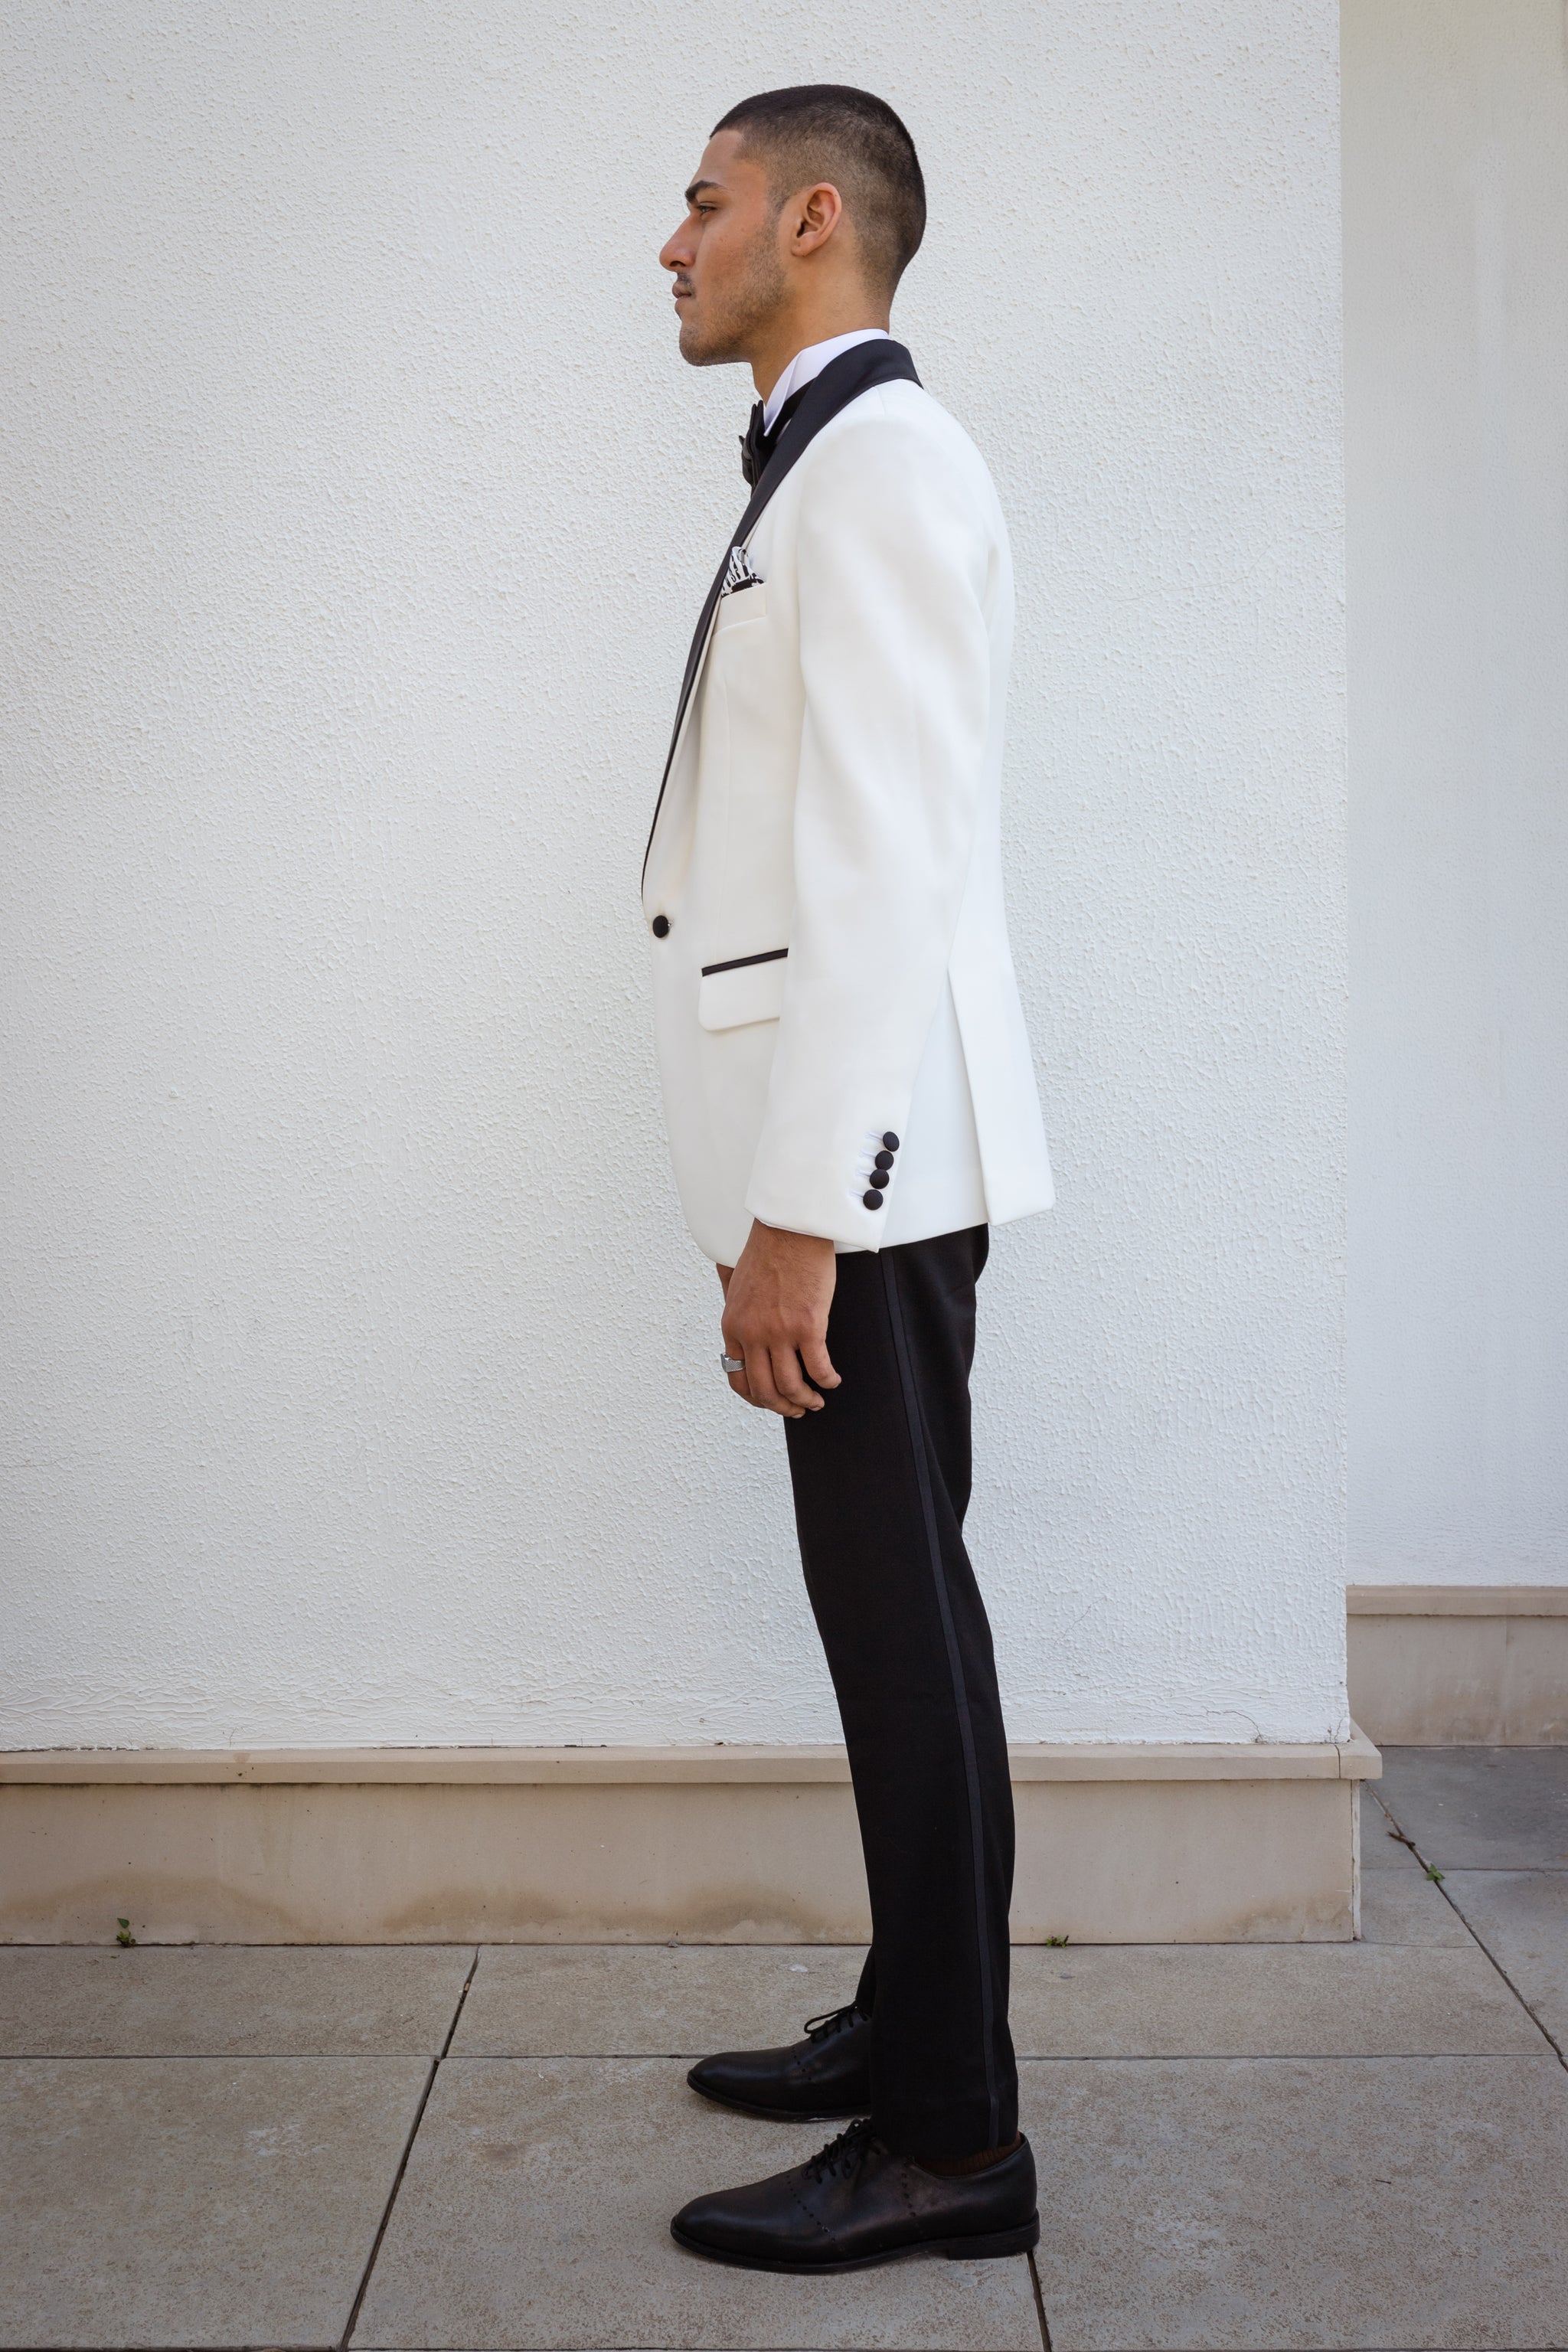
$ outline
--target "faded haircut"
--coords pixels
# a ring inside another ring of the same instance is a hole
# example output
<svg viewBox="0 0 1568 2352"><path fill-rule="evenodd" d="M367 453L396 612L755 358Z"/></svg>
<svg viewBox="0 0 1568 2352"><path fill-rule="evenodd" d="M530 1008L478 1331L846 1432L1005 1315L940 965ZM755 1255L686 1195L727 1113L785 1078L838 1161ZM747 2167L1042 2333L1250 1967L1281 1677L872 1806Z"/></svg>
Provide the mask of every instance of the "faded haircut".
<svg viewBox="0 0 1568 2352"><path fill-rule="evenodd" d="M891 292L921 242L927 215L923 178L912 139L901 120L885 101L850 85L800 85L753 96L734 106L714 127L714 134L731 129L742 133L743 145L766 159L773 193L781 205L795 189L817 180L838 186L868 266Z"/></svg>

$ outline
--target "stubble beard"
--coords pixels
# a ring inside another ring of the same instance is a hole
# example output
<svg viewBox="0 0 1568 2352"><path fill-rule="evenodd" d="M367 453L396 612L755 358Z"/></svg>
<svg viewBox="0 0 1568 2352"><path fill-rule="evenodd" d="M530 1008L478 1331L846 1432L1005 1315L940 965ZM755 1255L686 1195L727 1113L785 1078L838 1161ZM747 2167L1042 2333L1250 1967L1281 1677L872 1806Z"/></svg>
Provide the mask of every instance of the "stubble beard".
<svg viewBox="0 0 1568 2352"><path fill-rule="evenodd" d="M688 364L698 366L739 362L748 357L756 339L781 308L787 291L785 273L775 247L773 224L752 241L743 268L721 298L709 291L700 298L703 316L681 318L678 347Z"/></svg>

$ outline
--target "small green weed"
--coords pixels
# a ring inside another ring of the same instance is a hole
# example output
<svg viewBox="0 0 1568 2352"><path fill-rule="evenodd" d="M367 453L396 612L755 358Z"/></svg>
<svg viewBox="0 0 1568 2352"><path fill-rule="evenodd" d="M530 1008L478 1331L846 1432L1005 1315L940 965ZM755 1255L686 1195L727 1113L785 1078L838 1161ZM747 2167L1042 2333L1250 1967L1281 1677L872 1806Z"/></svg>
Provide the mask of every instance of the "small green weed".
<svg viewBox="0 0 1568 2352"><path fill-rule="evenodd" d="M121 1947L131 1948L136 1945L137 1939L132 1932L129 1920L125 1917L119 1917L117 1925L118 1929L116 1940Z"/></svg>
<svg viewBox="0 0 1568 2352"><path fill-rule="evenodd" d="M1063 1948L1068 1945L1070 1938L1067 1934L1058 1936L1047 1936L1044 1940L1046 1947L1055 1948Z"/></svg>
<svg viewBox="0 0 1568 2352"><path fill-rule="evenodd" d="M1396 1829L1392 1828L1385 1833L1391 1838L1404 1844L1414 1854L1417 1854L1414 1840ZM1434 1865L1425 1864L1424 1868L1426 1876L1434 1883L1442 1883L1445 1874Z"/></svg>

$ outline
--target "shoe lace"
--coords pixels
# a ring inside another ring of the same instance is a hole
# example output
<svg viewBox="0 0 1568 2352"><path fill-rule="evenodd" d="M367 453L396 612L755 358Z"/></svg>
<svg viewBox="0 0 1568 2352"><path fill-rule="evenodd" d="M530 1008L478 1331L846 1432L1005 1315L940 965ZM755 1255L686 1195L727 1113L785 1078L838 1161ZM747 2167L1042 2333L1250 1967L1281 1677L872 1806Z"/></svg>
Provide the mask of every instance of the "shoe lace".
<svg viewBox="0 0 1568 2352"><path fill-rule="evenodd" d="M851 2003L806 2021L805 2027L805 2035L814 2042L822 2042L857 2021L859 2013L855 2004Z"/></svg>
<svg viewBox="0 0 1568 2352"><path fill-rule="evenodd" d="M810 2159L805 2168L810 2177L820 2183L832 2174L848 2176L863 2162L874 2145L872 2127L868 2118L860 2118L852 2123Z"/></svg>

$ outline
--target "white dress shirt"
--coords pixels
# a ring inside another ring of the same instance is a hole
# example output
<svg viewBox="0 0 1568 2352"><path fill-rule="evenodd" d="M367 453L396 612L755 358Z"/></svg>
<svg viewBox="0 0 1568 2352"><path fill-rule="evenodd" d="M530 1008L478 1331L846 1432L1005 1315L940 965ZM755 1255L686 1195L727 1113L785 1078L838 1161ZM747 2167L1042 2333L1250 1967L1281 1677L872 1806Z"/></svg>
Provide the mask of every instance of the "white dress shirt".
<svg viewBox="0 0 1568 2352"><path fill-rule="evenodd" d="M781 405L791 394L811 382L839 354L871 340L891 340L885 330L859 330L821 341L798 352L787 365L767 398L763 418L764 429L771 430Z"/></svg>

